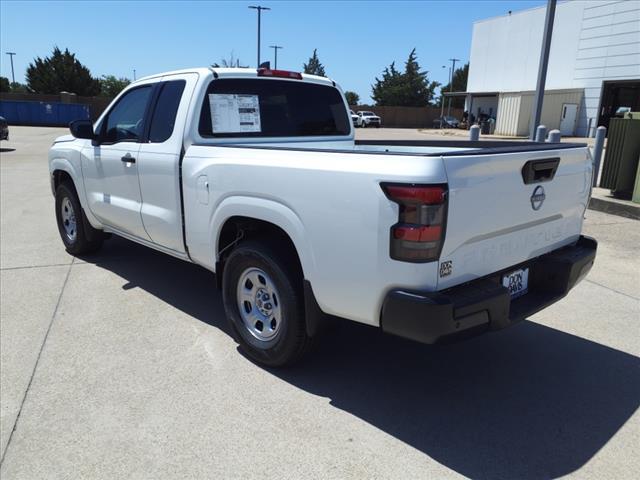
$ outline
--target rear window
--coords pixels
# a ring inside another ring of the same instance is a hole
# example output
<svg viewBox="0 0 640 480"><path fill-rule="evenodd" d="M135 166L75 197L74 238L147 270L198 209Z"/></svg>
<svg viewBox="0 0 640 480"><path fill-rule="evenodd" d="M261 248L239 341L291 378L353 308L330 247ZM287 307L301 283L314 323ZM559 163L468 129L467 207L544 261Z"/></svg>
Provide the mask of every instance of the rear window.
<svg viewBox="0 0 640 480"><path fill-rule="evenodd" d="M308 136L340 136L349 134L351 126L343 100L338 90L333 87L295 81L267 79L220 79L212 81L208 88L201 110L199 132L202 137L285 137Z"/></svg>

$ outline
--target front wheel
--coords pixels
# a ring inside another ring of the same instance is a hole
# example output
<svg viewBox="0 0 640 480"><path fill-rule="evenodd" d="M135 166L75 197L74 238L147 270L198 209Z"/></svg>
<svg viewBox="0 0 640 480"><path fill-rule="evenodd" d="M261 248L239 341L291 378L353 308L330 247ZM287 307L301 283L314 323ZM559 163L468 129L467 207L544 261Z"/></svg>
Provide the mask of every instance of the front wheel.
<svg viewBox="0 0 640 480"><path fill-rule="evenodd" d="M311 343L306 331L301 275L293 269L291 259L273 247L256 242L248 241L237 247L225 263L223 275L223 299L226 314L235 338L243 351L254 361L267 366L283 366L292 364L301 357Z"/></svg>
<svg viewBox="0 0 640 480"><path fill-rule="evenodd" d="M97 251L102 245L104 237L101 231L93 228L87 220L82 209L75 189L72 184L66 182L60 184L56 190L55 203L56 217L59 233L67 251L73 255L78 255Z"/></svg>

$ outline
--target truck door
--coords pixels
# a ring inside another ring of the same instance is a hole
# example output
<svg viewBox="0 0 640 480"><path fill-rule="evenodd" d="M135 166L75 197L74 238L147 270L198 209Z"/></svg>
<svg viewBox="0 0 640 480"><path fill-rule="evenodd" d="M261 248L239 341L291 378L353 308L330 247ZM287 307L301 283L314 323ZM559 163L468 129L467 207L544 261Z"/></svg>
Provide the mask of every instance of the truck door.
<svg viewBox="0 0 640 480"><path fill-rule="evenodd" d="M138 176L137 158L145 126L145 115L149 105L153 89L153 85L144 85L126 92L108 112L98 127L99 140L96 145L91 145L82 150L82 166L86 192L90 210L101 222L116 229L143 239L150 240L145 231L140 213L142 200Z"/></svg>
<svg viewBox="0 0 640 480"><path fill-rule="evenodd" d="M161 83L157 85L156 99L150 111L147 142L141 144L137 163L140 175L140 186L143 200L141 212L142 220L146 231L154 243L181 253L185 252L182 230L182 213L180 181L180 157L183 146L184 132L191 95L194 91L199 76L195 73L164 76Z"/></svg>

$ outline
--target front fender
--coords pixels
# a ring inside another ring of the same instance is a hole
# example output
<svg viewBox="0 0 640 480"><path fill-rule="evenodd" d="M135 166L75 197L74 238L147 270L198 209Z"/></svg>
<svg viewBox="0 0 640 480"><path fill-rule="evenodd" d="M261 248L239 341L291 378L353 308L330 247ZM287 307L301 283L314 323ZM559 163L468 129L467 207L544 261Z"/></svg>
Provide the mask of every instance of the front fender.
<svg viewBox="0 0 640 480"><path fill-rule="evenodd" d="M315 260L311 243L303 224L300 218L291 208L274 200L256 197L244 196L232 196L224 199L213 212L209 226L210 238L215 239L214 251L216 262L219 248L220 233L225 222L231 217L238 216L253 218L274 224L287 233L296 248L302 266L304 277L312 282L315 270Z"/></svg>
<svg viewBox="0 0 640 480"><path fill-rule="evenodd" d="M92 213L88 206L80 164L80 159L77 160L77 166L66 157L58 156L53 156L49 158L50 179L50 183L53 195L55 196L54 177L54 172L58 171L62 171L68 174L71 178L78 196L79 201L84 212L91 226L97 229L101 229L102 225ZM80 156L79 152L74 151L74 154Z"/></svg>

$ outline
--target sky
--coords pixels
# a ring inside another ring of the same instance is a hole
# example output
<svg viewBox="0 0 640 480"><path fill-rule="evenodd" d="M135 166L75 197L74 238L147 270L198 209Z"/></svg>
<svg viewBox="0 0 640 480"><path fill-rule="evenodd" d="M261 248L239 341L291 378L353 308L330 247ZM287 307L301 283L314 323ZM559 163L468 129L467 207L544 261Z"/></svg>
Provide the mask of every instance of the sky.
<svg viewBox="0 0 640 480"><path fill-rule="evenodd" d="M272 9L262 12L261 61L273 60L272 44L284 46L278 52L278 68L299 71L316 48L328 75L343 87L359 94L362 102L370 102L371 86L392 61L401 68L415 46L421 68L428 71L429 79L447 84L451 57L460 59L461 65L469 60L473 21L544 5L546 0L450 1L215 1L24 1L2 0L0 6L0 75L11 79L11 67L7 51L15 52L14 63L16 81L23 82L26 69L35 57L49 56L54 46L68 48L95 76L112 75L133 79L135 68L137 78L164 71L219 63L233 53L242 63L254 67L257 60L257 14L249 5L261 5Z"/></svg>

